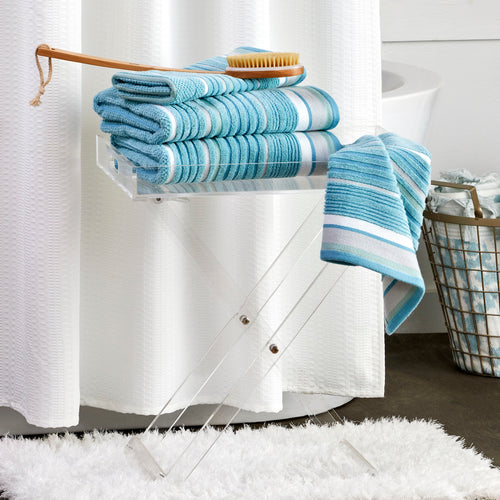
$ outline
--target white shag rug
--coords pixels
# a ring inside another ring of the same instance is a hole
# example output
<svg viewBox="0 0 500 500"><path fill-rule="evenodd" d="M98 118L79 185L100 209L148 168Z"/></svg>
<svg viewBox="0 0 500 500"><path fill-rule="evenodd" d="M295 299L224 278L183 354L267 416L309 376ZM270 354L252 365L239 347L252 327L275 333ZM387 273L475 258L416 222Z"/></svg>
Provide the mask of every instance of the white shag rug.
<svg viewBox="0 0 500 500"><path fill-rule="evenodd" d="M500 470L492 466L491 461L470 448L466 448L460 438L447 435L439 424L426 421L410 421L395 418L325 426L311 425L289 429L277 426L256 430L245 428L236 432L226 431L188 480L181 481L188 469L174 470L166 479L152 480L125 447L129 437L116 433L90 433L80 439L70 434L60 437L54 435L41 439L19 439L7 437L0 440L0 488L7 499L75 499L249 499L254 500L273 499L378 499L500 499ZM181 431L166 436L153 432L141 438L163 468L168 469L180 449L193 437L193 432ZM200 454L212 441L218 432L212 429L201 434L190 449ZM341 441L348 440L377 468L373 475Z"/></svg>

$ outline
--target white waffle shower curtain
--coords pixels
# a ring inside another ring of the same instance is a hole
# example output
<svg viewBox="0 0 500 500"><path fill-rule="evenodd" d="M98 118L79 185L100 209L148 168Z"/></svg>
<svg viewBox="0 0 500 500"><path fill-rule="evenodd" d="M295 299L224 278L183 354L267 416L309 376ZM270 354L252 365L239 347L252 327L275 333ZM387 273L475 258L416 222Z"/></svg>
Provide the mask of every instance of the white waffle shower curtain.
<svg viewBox="0 0 500 500"><path fill-rule="evenodd" d="M132 202L95 167L95 137L99 120L91 108L94 94L109 85L112 70L54 60L54 75L38 109L26 105L36 92L38 75L32 54L39 43L111 58L169 66L182 66L245 45L299 52L308 72L308 83L322 87L335 97L341 112L340 139L345 142L374 131L380 120L380 46L378 1L354 0L149 0L23 1L5 0L0 5L3 74L9 68L0 98L2 112L0 150L4 172L1 185L0 250L0 405L17 409L30 423L46 427L76 425L79 403L118 411L145 414L155 414L179 382L186 369L208 344L219 312L181 245L168 230L168 203L160 206L147 202ZM339 312L362 300L364 313L344 315L328 310L311 327L314 334L299 343L298 359L300 370L288 365L253 397L249 409L279 411L283 389L376 397L383 393L383 348L379 278L374 273L358 270L332 294L331 302ZM188 207L178 204L175 209L214 253L223 251L228 272L249 288L261 275L294 227L287 220L308 210L295 199L277 196L253 201L230 198L195 201ZM200 396L196 402L217 402L232 375L229 367ZM217 227L238 229L235 218L246 227L230 249L218 249ZM268 224L257 227L251 213L272 215ZM336 359L318 358L318 351L330 353L336 351ZM236 257L245 250L249 257L244 267ZM259 242L248 251L254 234L259 234Z"/></svg>

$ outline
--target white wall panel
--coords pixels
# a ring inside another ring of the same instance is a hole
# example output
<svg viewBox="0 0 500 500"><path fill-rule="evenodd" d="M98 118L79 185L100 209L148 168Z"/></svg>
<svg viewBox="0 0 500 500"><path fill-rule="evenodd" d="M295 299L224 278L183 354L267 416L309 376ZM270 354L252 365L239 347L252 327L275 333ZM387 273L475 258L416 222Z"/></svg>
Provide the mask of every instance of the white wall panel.
<svg viewBox="0 0 500 500"><path fill-rule="evenodd" d="M382 41L412 41L435 40L471 40L500 39L500 0L381 0L381 15Z"/></svg>
<svg viewBox="0 0 500 500"><path fill-rule="evenodd" d="M465 168L473 172L500 171L500 159L497 148L500 127L500 41L440 42L396 43L384 43L382 51L383 59L404 62L427 68L443 76L444 84L438 95L424 143L431 151L433 158L433 178L441 171Z"/></svg>

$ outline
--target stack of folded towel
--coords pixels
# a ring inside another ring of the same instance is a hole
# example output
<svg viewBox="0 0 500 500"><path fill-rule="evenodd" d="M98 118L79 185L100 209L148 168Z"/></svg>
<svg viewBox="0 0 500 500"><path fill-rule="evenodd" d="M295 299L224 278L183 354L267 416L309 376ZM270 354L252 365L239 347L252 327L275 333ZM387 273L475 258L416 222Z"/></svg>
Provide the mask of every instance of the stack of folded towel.
<svg viewBox="0 0 500 500"><path fill-rule="evenodd" d="M451 183L475 186L479 202L482 209L484 218L500 218L500 175L495 172L489 173L482 175L475 175L467 170L463 169L446 172L442 172L439 180ZM437 186L430 189L427 202L427 206L431 212L439 213L449 215L456 215L466 217L475 217L474 210L474 206L471 197L465 189L456 189L447 187ZM464 230L470 231L469 226L465 226Z"/></svg>
<svg viewBox="0 0 500 500"><path fill-rule="evenodd" d="M139 178L155 184L284 177L325 173L329 155L342 147L330 130L339 122L338 108L334 100L324 91L315 87L298 85L306 76L301 75L293 77L243 80L221 74L206 74L150 71L145 72L118 72L112 79L113 86L97 94L94 100L94 109L102 117L101 131L111 134L111 144L136 165ZM227 65L225 57L214 57L188 68L223 71ZM236 53L254 52L259 49L239 48Z"/></svg>
<svg viewBox="0 0 500 500"><path fill-rule="evenodd" d="M424 147L392 134L362 137L352 145L342 146L330 131L339 121L338 109L333 99L324 91L315 87L299 85L306 76L254 80L242 80L225 75L149 71L145 72L119 72L112 78L113 87L99 93L94 99L94 109L102 117L101 130L111 135L111 144L135 164L138 177L151 183L163 184L324 174L328 171L321 257L325 261L350 265L360 265L380 273L383 279L386 332L393 333L415 308L423 296L425 288L416 257L423 211L430 178L430 154ZM215 57L188 68L223 72L226 67L226 57ZM241 48L235 52L254 52L259 49Z"/></svg>

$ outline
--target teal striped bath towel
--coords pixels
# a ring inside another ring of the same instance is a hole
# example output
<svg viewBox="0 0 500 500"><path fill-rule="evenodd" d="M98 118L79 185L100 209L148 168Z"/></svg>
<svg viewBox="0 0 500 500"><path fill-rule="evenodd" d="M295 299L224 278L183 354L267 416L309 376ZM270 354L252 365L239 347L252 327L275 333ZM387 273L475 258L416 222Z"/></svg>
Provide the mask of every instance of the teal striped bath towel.
<svg viewBox="0 0 500 500"><path fill-rule="evenodd" d="M328 169L328 182L326 191L321 259L331 262L362 266L381 273L383 282L386 332L390 334L396 330L417 306L426 290L416 257L425 200L430 181L430 154L425 148L394 134L387 133L379 136L364 136L351 145L345 146L330 157Z"/></svg>
<svg viewBox="0 0 500 500"><path fill-rule="evenodd" d="M296 85L304 80L306 73L291 77L256 79L241 79L221 74L201 74L182 72L172 72L150 71L143 72L127 71L122 71L115 74L112 78L112 83L122 97L130 100L160 104L177 104L200 98L242 92L259 89L266 89ZM186 67L192 69L214 71L224 71L227 66L227 57L217 56ZM266 52L265 50L251 47L238 47L231 54L243 54L251 52Z"/></svg>
<svg viewBox="0 0 500 500"><path fill-rule="evenodd" d="M329 155L341 147L337 138L329 131L316 131L273 134L259 134L186 141L157 145L151 145L135 139L111 135L111 143L122 154L137 165L137 175L141 179L154 184L204 182L227 180L290 177L301 175L325 174Z"/></svg>
<svg viewBox="0 0 500 500"><path fill-rule="evenodd" d="M323 90L310 86L297 86L289 88L251 91L193 100L182 104L161 105L131 101L121 98L117 90L113 87L98 93L94 99L94 110L102 117L101 128L103 132L136 139L149 144L158 144L196 139L227 136L331 129L339 123L339 113L335 101Z"/></svg>

